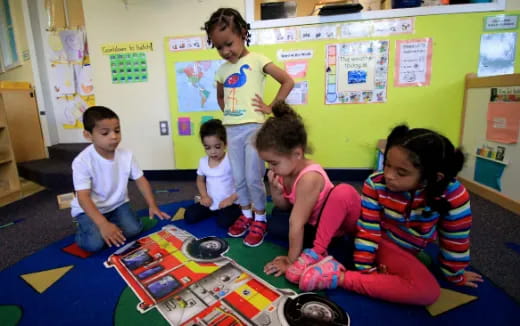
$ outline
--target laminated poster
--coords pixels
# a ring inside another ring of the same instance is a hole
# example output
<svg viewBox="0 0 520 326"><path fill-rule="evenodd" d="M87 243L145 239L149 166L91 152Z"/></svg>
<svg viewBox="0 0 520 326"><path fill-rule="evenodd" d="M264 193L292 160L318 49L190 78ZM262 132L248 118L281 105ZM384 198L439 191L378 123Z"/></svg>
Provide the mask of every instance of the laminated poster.
<svg viewBox="0 0 520 326"><path fill-rule="evenodd" d="M506 33L499 33L483 34L481 38L480 49L480 57L478 71L478 77L510 74L514 73L515 54L517 34L516 32L508 32Z"/></svg>
<svg viewBox="0 0 520 326"><path fill-rule="evenodd" d="M486 139L490 141L507 144L514 144L518 142L518 138L520 125L520 102L490 102L488 105Z"/></svg>
<svg viewBox="0 0 520 326"><path fill-rule="evenodd" d="M396 87L417 86L427 86L430 84L432 59L432 38L423 38L425 39L403 40L396 40L396 58L394 78L394 84Z"/></svg>
<svg viewBox="0 0 520 326"><path fill-rule="evenodd" d="M387 77L388 65L388 52L389 42L386 40L369 41L335 44L330 44L326 46L326 87L325 104L354 104L379 103L386 102Z"/></svg>

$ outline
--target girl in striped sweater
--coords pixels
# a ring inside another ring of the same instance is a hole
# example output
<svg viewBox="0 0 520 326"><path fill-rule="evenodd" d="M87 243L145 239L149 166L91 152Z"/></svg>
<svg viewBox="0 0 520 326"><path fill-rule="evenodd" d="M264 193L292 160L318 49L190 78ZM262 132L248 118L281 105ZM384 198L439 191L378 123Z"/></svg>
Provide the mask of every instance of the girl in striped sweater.
<svg viewBox="0 0 520 326"><path fill-rule="evenodd" d="M357 271L346 271L342 265L333 259L325 259L305 270L298 284L303 291L339 287L372 297L398 303L421 305L429 305L436 301L440 294L440 287L435 278L416 256L429 243L437 240L440 247L439 263L445 278L456 284L475 287L483 280L479 274L464 269L469 265L469 233L472 220L468 191L455 177L463 167L464 155L460 149L456 149L446 137L427 129L410 129L404 124L393 129L387 140L384 161L384 171L372 174L364 183L362 199L362 214L357 223L358 227L355 243L354 261Z"/></svg>

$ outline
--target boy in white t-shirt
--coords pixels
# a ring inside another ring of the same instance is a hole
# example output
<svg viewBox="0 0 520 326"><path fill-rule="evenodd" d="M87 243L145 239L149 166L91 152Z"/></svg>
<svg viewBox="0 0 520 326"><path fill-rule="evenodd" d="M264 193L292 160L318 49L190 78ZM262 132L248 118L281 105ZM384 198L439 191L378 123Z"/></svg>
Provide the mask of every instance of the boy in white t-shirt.
<svg viewBox="0 0 520 326"><path fill-rule="evenodd" d="M196 184L201 197L199 202L187 208L184 219L188 223L195 223L212 216L216 216L218 225L226 229L233 224L241 214L240 206L235 203L237 196L230 164L226 151L227 140L225 128L220 120L216 119L212 119L204 123L200 129L200 137L207 155L200 159L197 174Z"/></svg>
<svg viewBox="0 0 520 326"><path fill-rule="evenodd" d="M117 114L104 106L92 106L83 113L84 137L93 143L86 148L72 162L74 188L76 192L76 197L71 204L71 214L77 223L76 242L82 249L92 252L99 251L106 244L110 247L123 245L127 238L140 234L142 228L141 222L130 208L127 187L129 179L135 180L137 186L149 206L150 219L155 215L162 219L169 218L168 214L160 211L156 204L151 187L131 152L125 149L117 148L121 140L120 123Z"/></svg>

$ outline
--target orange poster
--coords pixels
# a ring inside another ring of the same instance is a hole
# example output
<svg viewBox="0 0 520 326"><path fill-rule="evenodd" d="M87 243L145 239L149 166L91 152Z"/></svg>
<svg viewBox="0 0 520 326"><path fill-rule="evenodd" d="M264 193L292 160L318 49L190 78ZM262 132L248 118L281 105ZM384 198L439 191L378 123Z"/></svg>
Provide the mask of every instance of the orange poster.
<svg viewBox="0 0 520 326"><path fill-rule="evenodd" d="M507 144L513 144L518 142L519 129L520 125L520 102L491 102L488 104L487 123L487 129L486 136L487 140Z"/></svg>

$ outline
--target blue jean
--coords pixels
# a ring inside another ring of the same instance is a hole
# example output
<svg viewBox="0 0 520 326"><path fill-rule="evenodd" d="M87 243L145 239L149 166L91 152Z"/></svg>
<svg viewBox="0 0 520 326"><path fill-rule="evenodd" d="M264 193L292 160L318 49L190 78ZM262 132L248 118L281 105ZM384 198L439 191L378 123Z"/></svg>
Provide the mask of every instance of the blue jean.
<svg viewBox="0 0 520 326"><path fill-rule="evenodd" d="M254 141L256 133L262 124L251 123L239 125L226 126L228 145L228 155L232 170L235 185L238 196L238 204L243 207L253 204L255 210L260 211L265 209L266 199L266 192L265 185L263 180L266 170L264 161L260 158L254 145Z"/></svg>
<svg viewBox="0 0 520 326"><path fill-rule="evenodd" d="M79 247L90 252L95 252L100 250L104 247L105 242L97 226L87 214L83 213L73 218L77 223L77 228L75 240ZM131 209L129 203L127 202L110 212L103 214L108 221L115 224L122 230L126 239L138 235L141 231L143 227L141 221L134 213Z"/></svg>

